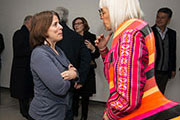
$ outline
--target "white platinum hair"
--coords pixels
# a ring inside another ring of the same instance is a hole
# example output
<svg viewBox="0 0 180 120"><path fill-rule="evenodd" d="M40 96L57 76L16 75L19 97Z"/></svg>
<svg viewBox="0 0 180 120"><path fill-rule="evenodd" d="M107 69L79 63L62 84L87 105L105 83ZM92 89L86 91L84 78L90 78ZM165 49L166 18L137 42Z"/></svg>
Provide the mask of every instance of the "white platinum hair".
<svg viewBox="0 0 180 120"><path fill-rule="evenodd" d="M68 15L69 13L68 9L67 9L63 7L57 7L55 11L57 12L60 18L60 22L63 22L67 23L68 19Z"/></svg>
<svg viewBox="0 0 180 120"><path fill-rule="evenodd" d="M141 19L143 18L143 13L140 6L139 0L100 0L99 5L100 8L107 7L109 11L110 20L111 22L112 30L116 30L119 25L128 19L136 18Z"/></svg>

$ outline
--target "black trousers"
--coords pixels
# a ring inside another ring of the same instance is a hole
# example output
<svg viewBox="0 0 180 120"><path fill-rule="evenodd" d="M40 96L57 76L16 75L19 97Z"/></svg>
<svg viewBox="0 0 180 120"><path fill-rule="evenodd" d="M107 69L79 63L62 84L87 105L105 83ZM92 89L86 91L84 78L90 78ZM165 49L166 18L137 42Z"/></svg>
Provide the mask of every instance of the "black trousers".
<svg viewBox="0 0 180 120"><path fill-rule="evenodd" d="M28 112L29 110L30 98L24 98L22 99L18 99L19 101L20 112L22 115L24 117L28 120L34 120L34 119L30 117L32 116L29 116Z"/></svg>
<svg viewBox="0 0 180 120"><path fill-rule="evenodd" d="M81 95L81 101L82 107L81 112L82 110L81 114L82 112L81 117L83 120L87 120L88 114L89 99L90 95L89 94L85 95L87 94L80 94L76 93L74 94L73 103L73 111L75 116L79 115L78 114L79 102L79 98Z"/></svg>
<svg viewBox="0 0 180 120"><path fill-rule="evenodd" d="M164 94L169 77L168 72L169 71L157 71L156 69L155 74L155 76L156 82L159 88L162 93L163 94Z"/></svg>

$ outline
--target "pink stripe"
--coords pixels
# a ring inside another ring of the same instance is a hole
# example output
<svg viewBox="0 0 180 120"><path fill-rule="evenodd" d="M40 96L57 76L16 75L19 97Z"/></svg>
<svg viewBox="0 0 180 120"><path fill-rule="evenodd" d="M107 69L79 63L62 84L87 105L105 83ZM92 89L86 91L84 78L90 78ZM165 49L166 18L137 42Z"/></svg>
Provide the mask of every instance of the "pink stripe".
<svg viewBox="0 0 180 120"><path fill-rule="evenodd" d="M141 29L146 26L145 25L145 24L140 24L136 27L138 28Z"/></svg>
<svg viewBox="0 0 180 120"><path fill-rule="evenodd" d="M132 118L128 120L138 120L146 118L151 116L157 113L168 109L172 107L173 107L179 103L173 102L171 102L166 104L162 106L161 106L158 108L154 109L150 111L140 115Z"/></svg>
<svg viewBox="0 0 180 120"><path fill-rule="evenodd" d="M115 87L114 87L110 89L110 93L112 93L116 91Z"/></svg>
<svg viewBox="0 0 180 120"><path fill-rule="evenodd" d="M134 77L132 78L131 79L131 91L130 89L131 93L131 101L130 99L132 106L134 106L138 104L136 103L138 98L136 97L139 95L137 95L139 91L139 82L141 81L138 81L139 77L138 79L139 75L138 77L139 71L138 72L139 67L139 63L135 62L133 62L134 61L138 61L140 54L140 42L137 42L141 40L137 39L134 39L133 37L134 44L135 45L131 48L135 50L131 50L135 52L134 53L131 59L133 59L132 62L134 63L132 63L133 67L132 66L133 70L131 71L133 75L130 77ZM138 91L136 92L133 91ZM130 72L129 74L131 74Z"/></svg>
<svg viewBox="0 0 180 120"><path fill-rule="evenodd" d="M154 63L150 64L149 64L145 71L146 72L147 72L153 68L154 68Z"/></svg>
<svg viewBox="0 0 180 120"><path fill-rule="evenodd" d="M136 19L138 20L134 22L138 22L137 21L141 23L142 24L140 24L137 26L135 27L137 28L141 30L141 29L147 25L147 23L139 19Z"/></svg>

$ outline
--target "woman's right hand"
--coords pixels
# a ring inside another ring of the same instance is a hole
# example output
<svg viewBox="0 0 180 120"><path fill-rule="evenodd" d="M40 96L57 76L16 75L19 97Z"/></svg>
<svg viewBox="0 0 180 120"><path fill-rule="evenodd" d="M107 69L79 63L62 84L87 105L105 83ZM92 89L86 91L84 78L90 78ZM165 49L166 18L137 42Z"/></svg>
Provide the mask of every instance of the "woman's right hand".
<svg viewBox="0 0 180 120"><path fill-rule="evenodd" d="M110 39L111 36L113 32L111 32L105 37L104 38L104 34L100 34L102 35L98 36L96 42L95 40L95 44L99 49L100 51L104 49L105 49L107 44Z"/></svg>

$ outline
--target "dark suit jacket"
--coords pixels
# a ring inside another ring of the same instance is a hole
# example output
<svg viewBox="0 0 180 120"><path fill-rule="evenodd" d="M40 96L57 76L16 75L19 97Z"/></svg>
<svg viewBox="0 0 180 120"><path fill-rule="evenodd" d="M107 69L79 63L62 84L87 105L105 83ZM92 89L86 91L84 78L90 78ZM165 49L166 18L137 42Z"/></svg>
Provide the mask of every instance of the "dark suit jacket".
<svg viewBox="0 0 180 120"><path fill-rule="evenodd" d="M70 29L66 24L62 23L61 24L63 27L63 39L55 44L61 48L69 60L73 65L75 67L76 67L79 73L79 75L80 81L83 85L87 77L88 72L90 67L89 62L90 64L91 57L89 53L87 48L84 43L83 37L81 36L77 33Z"/></svg>
<svg viewBox="0 0 180 120"><path fill-rule="evenodd" d="M2 34L0 32L0 55L4 49L4 42Z"/></svg>
<svg viewBox="0 0 180 120"><path fill-rule="evenodd" d="M17 98L28 98L33 96L33 82L32 75L30 69L30 60L31 52L29 42L29 32L26 26L24 24L19 31L18 29L14 34L13 39L13 58L11 72L10 84L10 88L11 96Z"/></svg>
<svg viewBox="0 0 180 120"><path fill-rule="evenodd" d="M168 70L170 76L172 71L176 71L176 31L172 30L173 29L168 28L167 35L168 33L169 41L169 55ZM159 57L161 53L159 45L158 33L159 34L157 30L155 24L152 28L152 29L154 33L155 38L156 52L156 59L155 64L156 66L159 62L159 58L158 55Z"/></svg>
<svg viewBox="0 0 180 120"><path fill-rule="evenodd" d="M0 32L0 70L1 68L1 54L4 49L4 42L2 34Z"/></svg>

